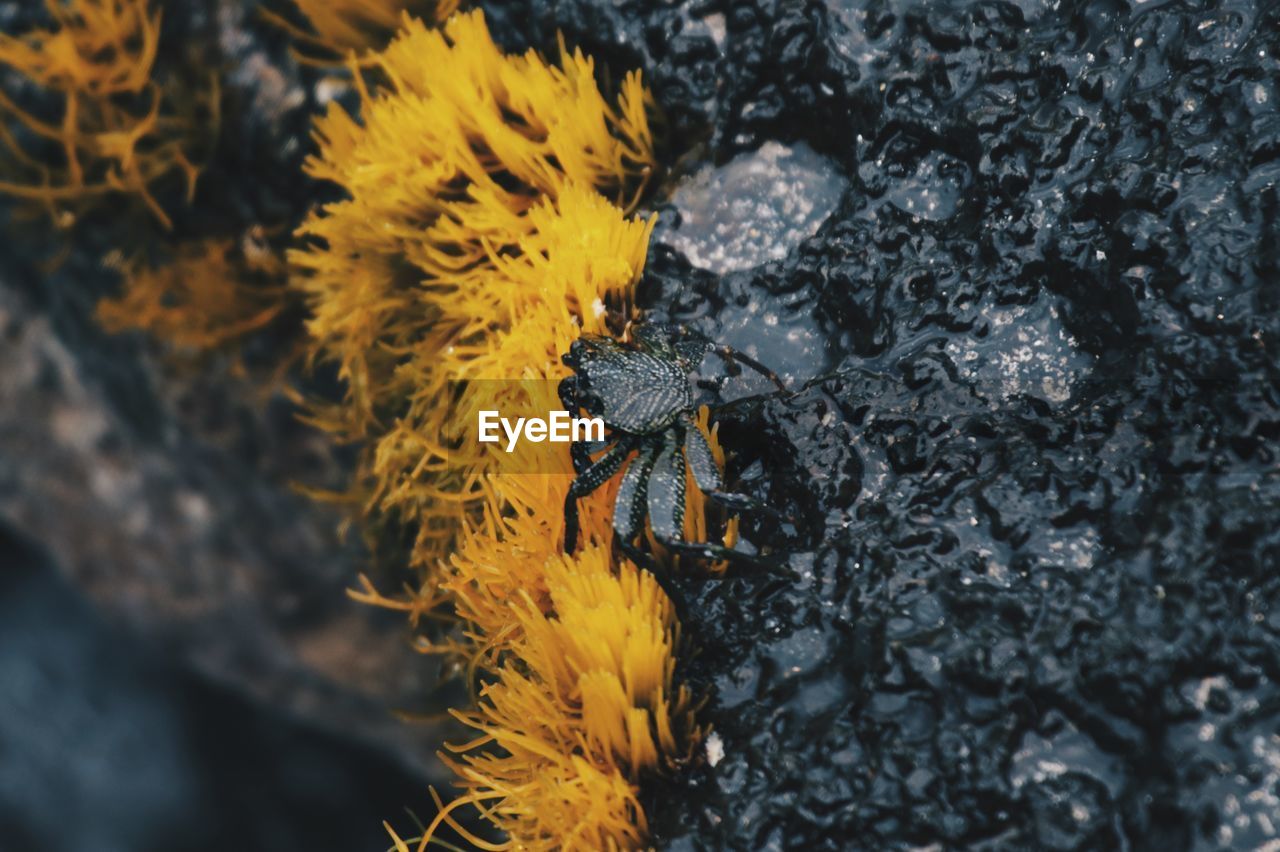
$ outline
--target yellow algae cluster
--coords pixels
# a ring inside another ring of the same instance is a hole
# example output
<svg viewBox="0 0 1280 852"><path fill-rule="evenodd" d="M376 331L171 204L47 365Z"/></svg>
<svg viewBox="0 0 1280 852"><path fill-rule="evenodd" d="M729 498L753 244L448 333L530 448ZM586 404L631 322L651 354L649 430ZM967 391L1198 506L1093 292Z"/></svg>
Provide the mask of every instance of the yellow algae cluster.
<svg viewBox="0 0 1280 852"><path fill-rule="evenodd" d="M608 313L629 315L631 292L642 271L652 223L628 216L653 166L652 144L646 114L649 97L637 74L626 77L615 102L600 93L591 60L562 46L558 65L536 55L506 56L493 44L480 12L453 16L440 31L411 20L388 48L360 59L360 67L382 81L363 93L358 118L335 105L315 125L319 153L307 164L309 174L342 186L347 198L318 210L299 231L306 245L292 254L295 286L306 295L316 358L336 365L349 390L343 404L316 411L315 420L339 436L371 446L362 471L374 517L395 517L418 534L413 558L425 577L419 591L396 605L418 618L446 599L464 628L464 646L479 693L474 709L456 714L478 737L449 749L462 794L446 805L416 844L424 850L444 824L484 849L635 849L644 844L648 826L638 799L640 779L687 758L697 738L692 695L675 678L679 628L670 602L652 575L611 559L613 482L581 502L584 548L570 557L562 554L563 503L574 473L566 450L547 472L494 474L479 444L448 445L447 411L483 406L513 411L556 407L553 382L567 373L559 358L583 332L605 333ZM469 835L456 814L467 807L507 835L500 845ZM483 398L451 407L451 394ZM368 586L361 599L384 601Z"/></svg>
<svg viewBox="0 0 1280 852"><path fill-rule="evenodd" d="M476 740L450 748L458 756L447 758L465 792L442 809L426 837L442 822L459 828L451 813L469 805L508 835L508 849L581 849L638 848L648 832L636 782L646 773L659 771L687 754L697 735L693 720L693 701L687 688L673 684L679 636L671 605L651 574L611 563L607 544L592 544L573 557L521 551L537 541L517 532L508 540L487 542L488 559L463 551L458 581L476 571L483 583L496 565L519 564L514 576L496 582L482 592L506 601L506 615L486 630L477 630L480 656L492 677L482 689L476 710L456 715L480 733ZM522 574L529 586L516 585Z"/></svg>
<svg viewBox="0 0 1280 852"><path fill-rule="evenodd" d="M176 172L186 179L189 197L198 173L183 151L189 123L164 112L165 92L151 79L157 53L161 14L145 0L45 0L52 26L17 36L0 33L0 61L62 101L61 119L43 120L0 91L0 142L8 152L8 166L0 178L0 193L44 203L51 210L113 192L126 193L142 199L158 221L168 227L170 220L151 192L153 182ZM35 147L48 144L60 150L60 162L49 163Z"/></svg>
<svg viewBox="0 0 1280 852"><path fill-rule="evenodd" d="M315 124L319 153L306 164L309 174L342 186L348 198L317 211L299 231L307 246L291 254L296 283L310 306L309 326L318 359L335 363L349 392L343 405L316 411L316 422L344 439L370 443L362 474L369 506L418 531L415 563L430 571L466 517L473 517L484 501L474 459L440 446L450 382L460 379L555 379L564 373L558 356L581 331L604 331L604 305L622 306L642 269L651 224L627 218L626 211L652 167L652 145L645 112L648 96L637 74L626 77L615 105L606 100L596 84L592 60L562 48L559 66L531 53L508 57L496 47L479 12L453 16L440 31L410 20L391 46L363 61L386 81L363 97L358 119L335 104Z"/></svg>
<svg viewBox="0 0 1280 852"><path fill-rule="evenodd" d="M283 258L250 234L240 241L219 238L180 244L170 262L157 266L137 260L124 265L123 291L118 297L101 300L97 308L98 321L110 332L141 330L180 349L200 351L213 349L267 324L282 310L287 279Z"/></svg>
<svg viewBox="0 0 1280 852"><path fill-rule="evenodd" d="M329 57L339 57L354 51L384 46L400 24L405 14L430 18L443 23L457 8L460 0L291 0L310 25L310 31L300 30L273 12L263 9L264 16L291 33L297 43L317 48Z"/></svg>

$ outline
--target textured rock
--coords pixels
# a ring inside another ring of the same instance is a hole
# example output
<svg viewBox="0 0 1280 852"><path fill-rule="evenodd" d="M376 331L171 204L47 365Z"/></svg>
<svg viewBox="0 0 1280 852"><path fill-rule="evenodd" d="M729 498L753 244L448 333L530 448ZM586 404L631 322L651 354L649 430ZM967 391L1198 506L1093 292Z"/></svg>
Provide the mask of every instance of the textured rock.
<svg viewBox="0 0 1280 852"><path fill-rule="evenodd" d="M758 151L740 155L718 169L704 168L681 182L672 193L676 225L660 230L656 239L682 252L696 267L720 273L750 268L771 260L782 260L801 241L812 234L831 213L844 189L845 181L838 171L804 144L789 149L776 143L766 143Z"/></svg>
<svg viewBox="0 0 1280 852"><path fill-rule="evenodd" d="M824 3L783 1L651 9L616 5L601 30L677 65L688 41L659 47L649 33L689 30L686 21L724 13L725 37L703 44L717 85L709 100L659 88L659 102L691 128L672 143L716 165L775 144L806 145L838 167L849 187L825 223L785 255L748 269L709 268L703 248L672 239L653 248L644 299L656 317L684 319L772 364L803 388L793 397L727 409L721 431L735 484L795 518L782 526L762 516L744 525L748 539L790 549L793 577L688 586L687 634L701 649L687 669L713 695L703 717L717 728L716 759L650 793L649 811L670 848L1260 848L1280 839L1273 776L1280 676L1275 619L1280 491L1274 444L1280 427L1276 297L1280 131L1274 89L1280 65L1280 21L1268 4ZM714 203L684 183L675 192L679 209ZM574 36L579 18L559 4L544 14Z"/></svg>

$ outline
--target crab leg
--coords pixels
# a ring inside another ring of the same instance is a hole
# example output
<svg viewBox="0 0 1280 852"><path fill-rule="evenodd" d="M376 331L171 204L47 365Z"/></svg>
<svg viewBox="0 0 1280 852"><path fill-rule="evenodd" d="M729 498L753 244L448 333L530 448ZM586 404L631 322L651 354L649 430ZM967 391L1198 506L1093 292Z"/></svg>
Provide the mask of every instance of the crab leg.
<svg viewBox="0 0 1280 852"><path fill-rule="evenodd" d="M669 571L663 569L652 556L634 543L635 538L642 532L646 514L650 515L651 523L659 524L658 515L651 512L655 492L652 487L657 476L654 472L655 464L670 451L670 440L651 438L642 446L636 459L624 474L618 493L614 518L615 542L625 557L638 567L652 574L676 608L677 617L683 618L688 610L683 591L674 584ZM682 522L684 501L682 492L677 502L668 501L667 506L677 506L682 518L675 523L678 530ZM656 483L666 487L671 480L664 476ZM683 489L683 475L680 480Z"/></svg>
<svg viewBox="0 0 1280 852"><path fill-rule="evenodd" d="M776 510L762 504L747 495L722 491L723 481L706 438L690 416L685 426L684 454L695 481L701 491L710 499L732 509L761 511L778 517Z"/></svg>
<svg viewBox="0 0 1280 852"><path fill-rule="evenodd" d="M647 491L647 505L650 521L655 537L661 542L678 541L682 538L685 507L685 493L684 458L676 435L668 432L663 435L663 442L650 476Z"/></svg>
<svg viewBox="0 0 1280 852"><path fill-rule="evenodd" d="M573 416L578 416L581 407L578 400L576 376L568 376L560 381L557 388L559 397L565 409ZM599 447L589 447L580 442L576 442L571 445L570 451L575 473L581 474L589 468L592 463L590 457L591 452L597 451Z"/></svg>
<svg viewBox="0 0 1280 852"><path fill-rule="evenodd" d="M712 346L711 351L729 364L741 363L746 365L773 383L783 394L791 393L779 376L772 370L753 358L727 345L718 344Z"/></svg>
<svg viewBox="0 0 1280 852"><path fill-rule="evenodd" d="M646 510L646 500L651 473L661 447L656 441L648 440L641 446L637 457L624 473L616 496L613 520L613 526L616 538L624 546L630 545L643 527Z"/></svg>
<svg viewBox="0 0 1280 852"><path fill-rule="evenodd" d="M611 478L619 469L635 444L635 438L626 436L613 445L600 459L590 464L575 478L566 495L564 507L565 522L564 533L564 550L566 554L572 554L576 548L579 531L579 520L577 506L577 500L593 492Z"/></svg>
<svg viewBox="0 0 1280 852"><path fill-rule="evenodd" d="M650 479L648 498L649 515L654 534L660 544L675 554L691 556L703 560L728 562L732 568L723 576L729 577L773 569L769 561L710 542L688 542L683 540L683 524L685 508L685 486L684 467L686 463L685 452L677 435L668 433ZM707 452L713 470L714 464L708 447ZM686 429L685 446L689 443Z"/></svg>

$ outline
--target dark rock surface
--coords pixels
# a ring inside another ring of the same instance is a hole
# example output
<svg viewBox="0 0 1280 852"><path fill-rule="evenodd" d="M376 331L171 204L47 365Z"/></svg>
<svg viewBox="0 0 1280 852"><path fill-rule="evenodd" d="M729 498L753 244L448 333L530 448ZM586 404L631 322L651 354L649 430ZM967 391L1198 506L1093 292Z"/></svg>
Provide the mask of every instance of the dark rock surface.
<svg viewBox="0 0 1280 852"><path fill-rule="evenodd" d="M1274 849L1280 842L1280 466L1280 262L1280 10L1264 2L762 2L534 6L535 36L560 27L623 64L642 61L673 124L672 150L690 153L652 250L645 297L655 317L685 319L807 385L795 395L741 411L721 428L740 485L797 518L784 528L760 518L747 538L788 549L794 577L710 584L688 581L687 633L700 650L687 671L714 696L703 718L718 730L704 765L652 791L647 809L668 848ZM785 184L775 193L734 174L745 155L777 160L775 145L817 151L844 197L815 232L799 234Z"/></svg>
<svg viewBox="0 0 1280 852"><path fill-rule="evenodd" d="M288 405L258 410L260 391L216 368L166 366L129 343L95 340L112 353L98 368L111 374L97 382L76 347L99 337L87 325L78 343L60 341L53 324L18 291L0 287L0 517L53 553L57 565L119 628L158 645L198 671L274 708L400 752L408 765L441 773L431 756L440 736L438 728L404 726L390 710L420 708L436 682L411 647L402 617L357 604L344 595L363 566L361 554L336 534L341 516L291 492L290 483L335 464L324 441L298 424ZM56 274L43 280L50 286L73 286ZM138 383L128 387L121 376L132 374Z"/></svg>

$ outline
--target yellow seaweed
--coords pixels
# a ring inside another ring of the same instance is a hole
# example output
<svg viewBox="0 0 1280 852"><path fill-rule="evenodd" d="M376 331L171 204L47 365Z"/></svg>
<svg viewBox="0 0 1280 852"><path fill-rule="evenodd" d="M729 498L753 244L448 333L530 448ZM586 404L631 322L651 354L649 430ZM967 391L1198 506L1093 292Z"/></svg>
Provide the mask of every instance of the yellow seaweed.
<svg viewBox="0 0 1280 852"><path fill-rule="evenodd" d="M448 600L462 635L423 649L467 656L479 693L473 710L455 714L478 735L445 755L461 789L416 841L424 851L444 825L482 849L636 849L644 845L648 825L638 797L643 778L681 763L698 740L692 695L674 676L680 631L671 604L652 575L611 558L613 481L581 502L583 548L569 557L561 553L564 500L574 473L566 450L551 472L494 474L480 445L446 446L446 398L457 391L461 409L538 410L553 404L554 381L567 374L559 356L583 332L606 333L608 316L629 317L632 290L641 275L653 222L628 216L654 165L645 92L638 75L628 75L613 103L599 91L591 60L562 46L557 66L532 53L508 57L493 44L480 12L452 16L440 31L410 20L387 49L361 57L357 66L382 84L363 92L358 118L335 104L316 123L317 155L306 164L309 174L342 187L346 198L314 212L298 232L305 245L291 254L295 286L308 302L314 359L335 365L348 390L342 404L315 407L312 419L333 434L368 446L358 477L372 519L393 518L417 534L412 556L421 584L400 599L386 598L366 581L356 598L403 610L415 622ZM496 844L468 833L456 816L467 807L504 832L508 840ZM701 534L705 524L697 507L688 527ZM409 845L389 828L396 849Z"/></svg>
<svg viewBox="0 0 1280 852"><path fill-rule="evenodd" d="M453 16L441 31L411 20L391 46L365 60L388 80L384 89L365 94L359 119L335 105L315 123L319 153L306 164L310 175L341 185L348 197L314 213L298 232L307 245L291 254L295 285L309 304L315 358L335 363L348 391L344 405L315 409L314 421L345 440L371 442L361 473L368 508L393 516L418 531L415 563L428 569L442 556L460 521L480 506L480 493L465 468L446 460L439 444L445 390L453 379L557 378L563 371L557 356L582 330L603 330L603 305L623 306L642 269L651 224L628 219L624 210L651 169L651 139L643 116L647 95L636 74L627 76L615 108L599 93L590 59L563 49L559 68L532 53L507 57L492 42L480 12Z"/></svg>
<svg viewBox="0 0 1280 852"><path fill-rule="evenodd" d="M114 192L138 196L161 224L168 228L171 221L150 190L154 182L175 173L185 179L189 201L199 171L184 152L189 125L164 108L167 95L152 78L159 39L161 16L146 0L45 0L52 26L18 36L0 33L0 61L62 100L62 119L56 122L43 120L0 91L0 144L10 152L10 173L0 183L0 193L45 204L51 212ZM31 150L40 139L61 148L61 161L50 163ZM30 137L25 143L19 139L19 130Z"/></svg>
<svg viewBox="0 0 1280 852"><path fill-rule="evenodd" d="M692 694L674 681L674 667L680 632L670 603L652 575L627 564L612 566L607 545L593 543L571 557L523 550L539 540L516 534L498 546L504 559L528 563L515 574L532 581L527 587L510 584L505 622L481 649L494 671L473 712L454 714L482 736L451 749L458 756L445 758L458 775L463 794L441 810L425 837L444 823L460 828L451 818L453 810L470 805L509 836L501 849L629 849L642 847L648 828L638 797L638 779L688 755L690 743L697 741Z"/></svg>
<svg viewBox="0 0 1280 852"><path fill-rule="evenodd" d="M276 13L264 8L260 11L265 18L291 34L297 44L317 48L320 57L307 57L320 64L335 61L351 52L384 46L399 26L405 14L431 19L438 23L445 21L458 8L459 0L291 0L310 25L310 30L300 29Z"/></svg>
<svg viewBox="0 0 1280 852"><path fill-rule="evenodd" d="M99 322L112 333L139 329L180 349L200 351L215 348L268 324L282 310L287 277L282 259L270 249L248 237L239 244L229 239L215 239L180 245L172 261L156 267L138 260L126 265L122 292L118 297L101 300L96 308Z"/></svg>

